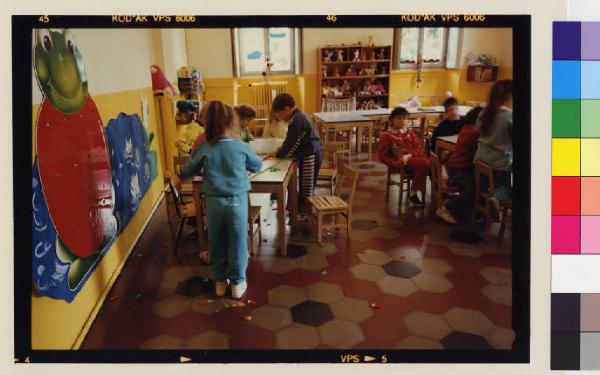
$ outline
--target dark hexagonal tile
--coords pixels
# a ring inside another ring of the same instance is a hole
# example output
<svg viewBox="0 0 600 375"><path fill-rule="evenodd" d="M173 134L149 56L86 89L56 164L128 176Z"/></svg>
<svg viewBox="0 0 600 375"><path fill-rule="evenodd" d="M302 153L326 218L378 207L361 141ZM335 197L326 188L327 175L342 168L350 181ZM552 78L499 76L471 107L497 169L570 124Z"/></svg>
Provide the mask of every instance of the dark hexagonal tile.
<svg viewBox="0 0 600 375"><path fill-rule="evenodd" d="M212 285L211 281L202 277L192 277L178 283L175 290L175 294L191 297L195 297L212 293Z"/></svg>
<svg viewBox="0 0 600 375"><path fill-rule="evenodd" d="M287 247L287 257L290 258L297 258L299 257L307 254L307 251L305 246L296 244L288 244Z"/></svg>
<svg viewBox="0 0 600 375"><path fill-rule="evenodd" d="M371 169L375 169L375 165L367 163L361 163L363 164L359 164L358 167L360 169L366 169L364 170Z"/></svg>
<svg viewBox="0 0 600 375"><path fill-rule="evenodd" d="M321 325L333 319L333 314L329 306L329 305L315 301L307 300L291 308L292 317L295 322L316 327Z"/></svg>
<svg viewBox="0 0 600 375"><path fill-rule="evenodd" d="M493 349L492 347L486 339L480 336L457 331L454 331L448 335L441 340L441 344L443 345L445 349L466 350L480 350Z"/></svg>
<svg viewBox="0 0 600 375"><path fill-rule="evenodd" d="M393 260L383 265L383 268L388 275L404 278L411 278L417 275L422 272L415 264L408 262L396 260Z"/></svg>
<svg viewBox="0 0 600 375"><path fill-rule="evenodd" d="M353 221L352 222L352 229L366 230L370 230L375 228L378 226L377 222L373 220L358 219Z"/></svg>

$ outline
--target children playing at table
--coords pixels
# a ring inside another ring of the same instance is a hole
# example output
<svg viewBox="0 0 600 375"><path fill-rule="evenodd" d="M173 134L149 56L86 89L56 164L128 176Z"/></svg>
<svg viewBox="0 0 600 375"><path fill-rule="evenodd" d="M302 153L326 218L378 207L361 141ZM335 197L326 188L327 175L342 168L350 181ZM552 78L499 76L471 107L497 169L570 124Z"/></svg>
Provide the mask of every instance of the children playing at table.
<svg viewBox="0 0 600 375"><path fill-rule="evenodd" d="M248 257L247 249L248 211L248 194L250 187L247 171L256 172L260 170L263 161L246 144L234 138L234 111L230 106L220 101L210 101L208 105L206 116L206 142L201 145L184 168L182 177L189 177L199 174L203 175L203 190L206 196L208 243L213 278L215 282L215 292L220 298L226 294L230 281L232 298L241 298L247 289L246 272Z"/></svg>
<svg viewBox="0 0 600 375"><path fill-rule="evenodd" d="M500 205L508 200L511 194L511 174L513 158L512 141L512 106L513 80L502 80L495 83L490 92L488 104L479 117L477 123L480 134L477 151L475 155L475 161L480 161L493 168L494 186L493 196L489 198L487 203L491 218L495 221L499 220Z"/></svg>
<svg viewBox="0 0 600 375"><path fill-rule="evenodd" d="M256 113L255 109L251 106L247 104L243 104L233 108L237 116L238 122L236 128L236 132L240 139L240 140L247 143L255 139L254 138L249 127L256 117Z"/></svg>
<svg viewBox="0 0 600 375"><path fill-rule="evenodd" d="M448 173L451 185L457 188L458 194L449 199L445 204L436 211L436 215L448 223L455 224L460 221L467 221L473 208L474 186L474 166L473 161L477 148L477 144L479 136L479 131L476 125L477 119L482 110L482 107L475 107L468 112L464 119L464 124L459 132L456 144L448 161Z"/></svg>
<svg viewBox="0 0 600 375"><path fill-rule="evenodd" d="M458 100L453 97L449 97L444 102L444 118L433 131L431 139L431 150L436 153L436 141L438 137L458 134L464 124L459 112Z"/></svg>
<svg viewBox="0 0 600 375"><path fill-rule="evenodd" d="M262 137L266 139L270 138L274 138L285 139L287 134L289 123L285 121L276 120L272 111L269 120L265 125L263 129Z"/></svg>
<svg viewBox="0 0 600 375"><path fill-rule="evenodd" d="M293 97L286 93L280 93L274 99L272 105L272 111L277 121L290 121L287 134L282 146L276 151L276 157L281 158L293 158L298 161L299 169L300 190L299 195L299 212L301 216L297 219L300 221L306 220L309 207L308 201L308 197L313 195L323 155L323 145L317 129L311 120L301 109L297 108Z"/></svg>
<svg viewBox="0 0 600 375"><path fill-rule="evenodd" d="M377 149L378 156L380 161L396 172L402 170L413 174L409 192L409 200L415 205L422 206L425 198L426 197L422 196L423 202L417 195L418 191L425 192L426 184L426 179L429 173L430 165L429 160L425 157L421 139L410 129L406 127L409 120L409 113L404 107L397 107L391 112L389 120L390 129L382 134L379 141Z"/></svg>

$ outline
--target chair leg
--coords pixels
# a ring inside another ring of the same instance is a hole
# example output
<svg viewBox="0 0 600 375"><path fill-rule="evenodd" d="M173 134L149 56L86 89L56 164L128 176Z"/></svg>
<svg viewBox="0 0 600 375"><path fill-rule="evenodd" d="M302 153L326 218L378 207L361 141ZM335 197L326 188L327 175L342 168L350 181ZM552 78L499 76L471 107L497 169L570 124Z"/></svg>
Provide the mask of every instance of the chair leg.
<svg viewBox="0 0 600 375"><path fill-rule="evenodd" d="M260 213L258 216L258 221L259 229L258 233L259 237L259 247L262 243L262 225L261 227L262 219Z"/></svg>
<svg viewBox="0 0 600 375"><path fill-rule="evenodd" d="M352 212L348 211L346 217L347 223L347 239L350 240L351 240L352 228L351 229L352 222L351 213Z"/></svg>
<svg viewBox="0 0 600 375"><path fill-rule="evenodd" d="M390 189L391 174L389 173L388 172L387 179L387 184L385 200L387 202L389 201Z"/></svg>
<svg viewBox="0 0 600 375"><path fill-rule="evenodd" d="M250 256L252 256L254 252L254 223L250 223L249 228L249 244L248 249Z"/></svg>
<svg viewBox="0 0 600 375"><path fill-rule="evenodd" d="M498 238L498 243L501 244L502 244L506 227L507 216L508 214L508 210L505 206L502 211L502 215L501 224L499 231Z"/></svg>
<svg viewBox="0 0 600 375"><path fill-rule="evenodd" d="M179 223L176 236L176 240L174 250L174 254L177 254L177 252L182 234L183 234L183 230L185 226L187 219L188 218L183 218Z"/></svg>
<svg viewBox="0 0 600 375"><path fill-rule="evenodd" d="M331 195L334 195L334 179L333 175L330 179L330 189Z"/></svg>
<svg viewBox="0 0 600 375"><path fill-rule="evenodd" d="M317 240L320 246L321 244L322 246L322 241L323 221L323 214L320 212L318 212L317 215Z"/></svg>
<svg viewBox="0 0 600 375"><path fill-rule="evenodd" d="M314 216L312 206L309 208L308 217L308 226L309 234L314 228Z"/></svg>

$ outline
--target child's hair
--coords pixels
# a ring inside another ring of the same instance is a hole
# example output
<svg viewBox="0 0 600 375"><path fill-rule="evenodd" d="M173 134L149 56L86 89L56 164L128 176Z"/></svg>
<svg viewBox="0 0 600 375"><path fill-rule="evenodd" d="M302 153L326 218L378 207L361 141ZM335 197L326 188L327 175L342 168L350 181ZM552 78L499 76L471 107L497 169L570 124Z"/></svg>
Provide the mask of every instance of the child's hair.
<svg viewBox="0 0 600 375"><path fill-rule="evenodd" d="M491 90L487 106L483 111L481 115L481 121L480 130L482 135L487 135L491 130L490 128L493 121L501 106L509 99L513 92L513 81L508 79L506 80L500 80L494 84Z"/></svg>
<svg viewBox="0 0 600 375"><path fill-rule="evenodd" d="M257 118L256 117L256 110L251 105L247 104L240 104L242 105L235 106L234 109L237 115L240 120L251 119Z"/></svg>
<svg viewBox="0 0 600 375"><path fill-rule="evenodd" d="M214 144L222 138L226 131L228 129L232 127L234 119L234 112L231 106L220 101L216 100L217 101L210 101L207 105L205 132L206 139L210 144Z"/></svg>
<svg viewBox="0 0 600 375"><path fill-rule="evenodd" d="M478 106L473 108L465 115L464 120L464 124L474 125L475 124L478 117L483 109L481 106Z"/></svg>
<svg viewBox="0 0 600 375"><path fill-rule="evenodd" d="M197 118L197 121L203 126L207 125L206 124L206 117L208 106L208 104L203 104L202 108L201 108Z"/></svg>
<svg viewBox="0 0 600 375"><path fill-rule="evenodd" d="M274 99L272 105L272 111L274 112L278 112L282 110L286 107L291 107L291 108L295 107L295 101L293 97L287 93L279 93Z"/></svg>
<svg viewBox="0 0 600 375"><path fill-rule="evenodd" d="M401 116L408 116L409 114L409 112L403 107L395 107L390 114L389 118L390 122L394 117Z"/></svg>
<svg viewBox="0 0 600 375"><path fill-rule="evenodd" d="M454 105L458 105L458 100L454 97L449 97L444 100L443 105L446 111L448 108L449 107Z"/></svg>

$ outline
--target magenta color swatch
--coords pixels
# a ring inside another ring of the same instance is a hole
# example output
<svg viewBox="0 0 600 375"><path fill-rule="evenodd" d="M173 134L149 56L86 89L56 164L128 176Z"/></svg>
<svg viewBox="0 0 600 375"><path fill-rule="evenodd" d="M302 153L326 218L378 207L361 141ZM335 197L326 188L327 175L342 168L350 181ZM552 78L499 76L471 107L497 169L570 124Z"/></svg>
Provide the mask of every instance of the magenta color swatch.
<svg viewBox="0 0 600 375"><path fill-rule="evenodd" d="M600 33L600 22L582 22L581 25L581 60L600 60L600 43L599 39Z"/></svg>
<svg viewBox="0 0 600 375"><path fill-rule="evenodd" d="M580 254L580 216L552 216L552 254Z"/></svg>
<svg viewBox="0 0 600 375"><path fill-rule="evenodd" d="M581 216L581 254L600 254L600 216Z"/></svg>

